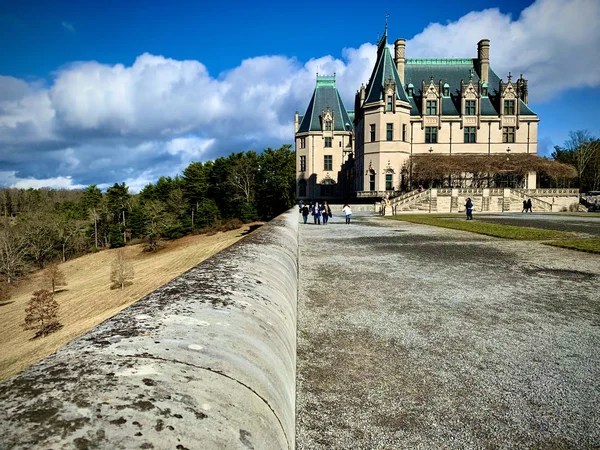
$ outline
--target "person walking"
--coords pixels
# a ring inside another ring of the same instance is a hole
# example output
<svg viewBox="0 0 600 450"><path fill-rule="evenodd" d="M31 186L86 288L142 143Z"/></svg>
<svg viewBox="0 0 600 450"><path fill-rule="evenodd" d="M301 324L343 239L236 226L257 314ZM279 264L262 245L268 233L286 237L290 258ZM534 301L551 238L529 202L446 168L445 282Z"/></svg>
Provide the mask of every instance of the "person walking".
<svg viewBox="0 0 600 450"><path fill-rule="evenodd" d="M322 212L322 217L323 223L325 226L328 222L329 218L331 215L331 210L327 202L325 201L324 200Z"/></svg>
<svg viewBox="0 0 600 450"><path fill-rule="evenodd" d="M465 204L466 210L466 214L467 220L472 220L472 217L473 203L470 197L466 199L467 200Z"/></svg>
<svg viewBox="0 0 600 450"><path fill-rule="evenodd" d="M314 221L314 224L321 224L321 207L318 202L315 202L312 209L312 213Z"/></svg>
<svg viewBox="0 0 600 450"><path fill-rule="evenodd" d="M304 204L301 209L301 213L303 218L303 223L306 224L307 222L308 217L309 213L309 207L305 204Z"/></svg>
<svg viewBox="0 0 600 450"><path fill-rule="evenodd" d="M350 224L351 215L352 213L351 209L348 204L344 204L343 209L342 208L344 215L345 213L346 224Z"/></svg>
<svg viewBox="0 0 600 450"><path fill-rule="evenodd" d="M528 211L532 213L533 212L532 209L532 203L531 199L528 199L526 203L526 212Z"/></svg>
<svg viewBox="0 0 600 450"><path fill-rule="evenodd" d="M522 213L527 212L527 200L523 200L523 204Z"/></svg>

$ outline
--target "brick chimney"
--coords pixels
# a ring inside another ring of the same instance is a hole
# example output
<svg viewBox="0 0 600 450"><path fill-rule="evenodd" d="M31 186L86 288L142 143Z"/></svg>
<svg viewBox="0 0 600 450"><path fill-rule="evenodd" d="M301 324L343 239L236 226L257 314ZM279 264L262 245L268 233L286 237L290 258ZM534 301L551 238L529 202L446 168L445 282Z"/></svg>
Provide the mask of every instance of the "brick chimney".
<svg viewBox="0 0 600 450"><path fill-rule="evenodd" d="M483 83L489 83L489 57L490 43L489 39L483 39L478 42L478 58L480 66L480 78Z"/></svg>
<svg viewBox="0 0 600 450"><path fill-rule="evenodd" d="M405 57L405 39L397 39L395 42L395 57L394 59L399 76L403 85L404 83L404 79Z"/></svg>

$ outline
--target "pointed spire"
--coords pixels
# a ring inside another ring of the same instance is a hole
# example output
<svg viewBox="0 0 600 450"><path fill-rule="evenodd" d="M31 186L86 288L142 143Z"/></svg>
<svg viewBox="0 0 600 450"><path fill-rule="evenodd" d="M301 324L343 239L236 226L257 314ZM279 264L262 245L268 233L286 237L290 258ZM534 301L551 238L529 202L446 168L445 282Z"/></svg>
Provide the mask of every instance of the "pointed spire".
<svg viewBox="0 0 600 450"><path fill-rule="evenodd" d="M511 72L509 72L507 78L509 83L511 82L512 76Z"/></svg>

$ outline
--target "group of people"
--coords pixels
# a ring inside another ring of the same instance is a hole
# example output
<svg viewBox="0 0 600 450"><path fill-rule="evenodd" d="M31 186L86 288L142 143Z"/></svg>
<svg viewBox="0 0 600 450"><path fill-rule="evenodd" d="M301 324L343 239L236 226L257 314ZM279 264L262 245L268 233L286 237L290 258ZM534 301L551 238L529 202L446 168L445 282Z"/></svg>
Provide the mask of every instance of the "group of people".
<svg viewBox="0 0 600 450"><path fill-rule="evenodd" d="M523 200L523 206L522 213L533 212L532 209L532 203L531 199L526 199L528 200Z"/></svg>
<svg viewBox="0 0 600 450"><path fill-rule="evenodd" d="M321 221L325 226L333 215L330 207L326 201L321 204L318 202L307 204L305 204L301 199L299 203L300 212L303 218L303 224L307 223L309 214L313 216L314 224L320 225ZM344 204L342 211L343 211L346 220L346 224L349 224L352 212L348 204Z"/></svg>

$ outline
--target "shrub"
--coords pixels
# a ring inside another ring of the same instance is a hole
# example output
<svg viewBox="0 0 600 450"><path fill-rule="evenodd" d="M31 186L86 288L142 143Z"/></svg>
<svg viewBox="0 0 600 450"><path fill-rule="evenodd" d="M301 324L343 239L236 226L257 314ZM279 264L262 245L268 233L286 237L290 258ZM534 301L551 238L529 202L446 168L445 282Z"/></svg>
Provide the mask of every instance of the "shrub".
<svg viewBox="0 0 600 450"><path fill-rule="evenodd" d="M64 273L60 269L57 263L53 262L44 270L43 281L44 287L49 289L54 296L56 288L67 285L66 279Z"/></svg>
<svg viewBox="0 0 600 450"><path fill-rule="evenodd" d="M123 288L131 284L134 276L133 264L127 260L122 249L116 251L115 259L112 262L110 279L111 283L111 289Z"/></svg>
<svg viewBox="0 0 600 450"><path fill-rule="evenodd" d="M26 315L23 327L26 330L37 330L34 339L41 336L45 336L63 327L58 320L58 312L59 306L51 292L43 289L34 292L25 311Z"/></svg>

